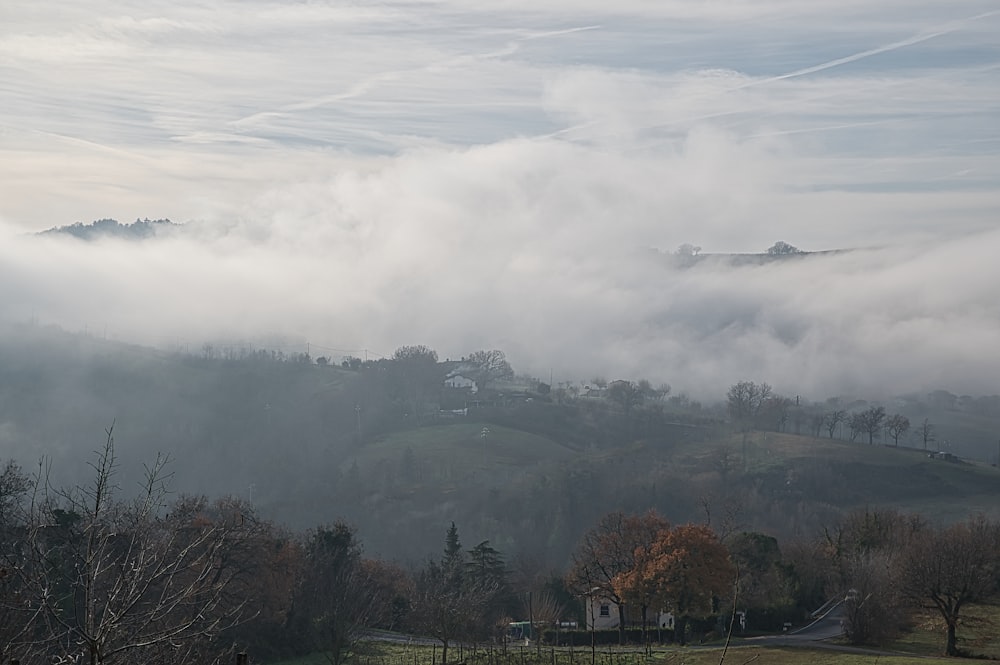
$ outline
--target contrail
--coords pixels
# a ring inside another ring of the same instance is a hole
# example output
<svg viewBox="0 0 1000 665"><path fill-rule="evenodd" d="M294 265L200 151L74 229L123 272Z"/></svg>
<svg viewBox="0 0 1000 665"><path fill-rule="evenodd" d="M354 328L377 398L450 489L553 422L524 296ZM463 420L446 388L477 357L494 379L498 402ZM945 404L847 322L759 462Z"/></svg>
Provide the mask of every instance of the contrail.
<svg viewBox="0 0 1000 665"><path fill-rule="evenodd" d="M601 29L603 25L590 25L559 30L542 32L526 35L520 38L522 40L528 40L558 36L579 32Z"/></svg>
<svg viewBox="0 0 1000 665"><path fill-rule="evenodd" d="M905 39L815 65L771 77L753 80L730 87L693 95L694 99L701 99L720 96L736 91L778 81L807 75L866 58L871 56L917 44L959 30L967 23L989 17L1000 15L1000 10L994 10L945 24L929 32L923 32ZM730 109L680 118L671 121L646 125L645 130L685 124L692 122L748 113L748 108ZM836 127L796 130L790 130L786 133L793 133L842 128ZM996 68L998 64L994 63L971 71L990 71ZM939 78L945 74L927 76L921 78ZM913 82L908 80L887 85L896 85ZM661 143L663 141L654 141L650 145Z"/></svg>
<svg viewBox="0 0 1000 665"><path fill-rule="evenodd" d="M898 118L890 118L881 120L862 122L847 123L831 125L784 130L778 130L747 135L746 139L765 138L786 135L831 131L889 124L900 121Z"/></svg>
<svg viewBox="0 0 1000 665"><path fill-rule="evenodd" d="M734 90L807 75L853 62L876 55L921 43L959 30L967 23L1000 14L1000 10L995 10L952 22L932 32L925 32L905 39L833 60L783 74L754 81L729 89Z"/></svg>

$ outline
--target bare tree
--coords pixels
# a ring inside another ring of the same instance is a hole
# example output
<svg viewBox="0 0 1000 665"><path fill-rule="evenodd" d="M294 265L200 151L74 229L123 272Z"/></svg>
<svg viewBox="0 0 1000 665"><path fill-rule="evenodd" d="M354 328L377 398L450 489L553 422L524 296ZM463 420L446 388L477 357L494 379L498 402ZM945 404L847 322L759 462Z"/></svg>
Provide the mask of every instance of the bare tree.
<svg viewBox="0 0 1000 665"><path fill-rule="evenodd" d="M863 413L852 413L847 421L848 426L850 431L849 436L851 442L855 442L860 434L866 431L866 422Z"/></svg>
<svg viewBox="0 0 1000 665"><path fill-rule="evenodd" d="M848 416L846 410L840 409L836 409L826 413L824 417L824 423L828 432L829 438L833 438L838 425L846 421Z"/></svg>
<svg viewBox="0 0 1000 665"><path fill-rule="evenodd" d="M894 568L897 564L890 552L879 550L864 550L851 553L843 563L845 572L850 581L850 586L844 597L844 609L846 616L844 627L847 638L853 644L883 644L897 635L902 624L902 614Z"/></svg>
<svg viewBox="0 0 1000 665"><path fill-rule="evenodd" d="M854 644L883 643L897 633L902 623L898 580L901 560L913 541L921 536L925 524L921 518L885 509L866 509L851 512L831 528L824 529L826 551L834 567L836 577L833 581L837 591L844 595L845 627L848 637Z"/></svg>
<svg viewBox="0 0 1000 665"><path fill-rule="evenodd" d="M468 362L475 366L474 374L480 389L484 390L497 381L513 378L514 372L503 351L497 349L476 351L468 356Z"/></svg>
<svg viewBox="0 0 1000 665"><path fill-rule="evenodd" d="M22 539L26 528L23 519L24 504L33 488L32 480L14 461L8 461L0 472L0 619L0 660L4 662L18 658L25 662L29 661L33 655L31 629L40 617L40 607L32 605L24 594L24 579L17 573L24 562L18 544Z"/></svg>
<svg viewBox="0 0 1000 665"><path fill-rule="evenodd" d="M966 604L980 600L996 590L1000 561L997 554L1000 547L1000 527L982 517L976 517L965 522L928 533L913 542L908 551L904 566L903 593L924 607L935 610L941 615L946 625L945 654L951 656L959 655L957 631L962 610Z"/></svg>
<svg viewBox="0 0 1000 665"><path fill-rule="evenodd" d="M746 527L747 517L745 512L744 497L734 492L721 496L709 494L700 497L699 502L704 513L704 525L712 529L718 536L720 540L725 541L731 536Z"/></svg>
<svg viewBox="0 0 1000 665"><path fill-rule="evenodd" d="M530 607L525 604L522 610L525 614L530 614L536 624L543 626L551 626L557 624L562 618L566 611L565 605L549 590L544 590L538 593L534 593L529 595L531 599Z"/></svg>
<svg viewBox="0 0 1000 665"><path fill-rule="evenodd" d="M776 395L766 398L760 408L760 419L763 425L773 427L775 431L780 432L785 431L789 420L794 403L791 399L780 395Z"/></svg>
<svg viewBox="0 0 1000 665"><path fill-rule="evenodd" d="M911 427L908 418L899 414L895 414L887 418L885 425L887 431L894 441L894 445L898 447L899 438Z"/></svg>
<svg viewBox="0 0 1000 665"><path fill-rule="evenodd" d="M873 406L860 413L861 421L862 431L868 434L869 444L873 444L875 436L880 433L886 417L886 413L884 407L878 406Z"/></svg>
<svg viewBox="0 0 1000 665"><path fill-rule="evenodd" d="M619 405L626 416L629 416L634 408L642 404L645 398L645 394L638 384L625 380L615 380L608 385L607 392L608 398Z"/></svg>
<svg viewBox="0 0 1000 665"><path fill-rule="evenodd" d="M48 643L48 648L91 665L118 663L151 662L150 653L176 651L206 643L242 618L244 602L226 596L236 572L221 563L230 549L253 530L246 514L204 514L180 510L167 515L167 459L161 456L148 468L140 494L131 500L120 499L116 478L116 461L112 428L92 465L94 476L91 484L66 491L49 488L41 467L36 483L41 489L28 508L19 549L21 558L17 570L24 593L41 611L32 633Z"/></svg>
<svg viewBox="0 0 1000 665"><path fill-rule="evenodd" d="M936 440L935 433L935 429L933 423L932 425L926 417L922 424L915 430L922 440L924 450L928 450L928 444L933 442Z"/></svg>
<svg viewBox="0 0 1000 665"><path fill-rule="evenodd" d="M757 384L751 381L741 381L731 386L727 393L727 406L729 413L733 420L745 425L757 417L765 403L772 395L772 387L766 383Z"/></svg>
<svg viewBox="0 0 1000 665"><path fill-rule="evenodd" d="M810 433L813 437L818 438L820 437L822 428L823 428L826 422L826 414L820 411L814 411L809 414Z"/></svg>

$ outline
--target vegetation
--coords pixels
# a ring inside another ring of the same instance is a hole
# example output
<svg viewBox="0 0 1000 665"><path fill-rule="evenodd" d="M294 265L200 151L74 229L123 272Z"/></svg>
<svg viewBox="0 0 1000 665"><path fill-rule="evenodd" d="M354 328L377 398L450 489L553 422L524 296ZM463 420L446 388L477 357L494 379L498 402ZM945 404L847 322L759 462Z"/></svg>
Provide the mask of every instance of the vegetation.
<svg viewBox="0 0 1000 665"><path fill-rule="evenodd" d="M166 232L181 226L166 219L151 220L147 219L138 219L132 224L122 224L113 219L103 219L94 221L88 224L77 222L71 225L52 228L42 232L38 235L68 235L81 240L91 241L106 237L112 237L130 240L140 240L152 237L161 232Z"/></svg>
<svg viewBox="0 0 1000 665"><path fill-rule="evenodd" d="M513 620L526 621L536 648L588 644L596 659L599 633L584 631L598 595L615 606L617 643L650 648L653 621L668 611L675 625L657 638L696 641L719 639L737 610L746 610L746 631L777 631L832 598L843 598L847 641L866 646L899 644L928 609L939 616L939 652L967 655L968 608L994 599L1000 579L995 467L928 454L959 422L988 423L1000 401L937 393L889 403L781 396L766 382L739 380L718 404L705 405L640 379L595 380L583 387L517 377L499 349L443 361L428 346L402 346L388 358L314 361L309 353L207 346L196 352L165 353L35 329L31 343L0 342L0 364L11 380L0 385L0 434L18 457L52 440L62 444L32 477L11 461L0 478L3 563L0 572L0 635L8 650L84 655L92 663L224 658L236 647L270 660L316 652L333 665L358 660L372 629L404 631L435 639L442 658L509 658L507 628ZM129 446L119 451L110 435L84 478L64 472L86 461L86 432L101 414L127 412L114 430L128 433ZM121 491L134 477L145 478L136 497ZM456 375L475 380L477 389L444 383ZM573 621L582 633L542 630ZM499 648L470 657L467 645ZM213 486L212 498L185 491ZM462 546L457 525L473 544Z"/></svg>

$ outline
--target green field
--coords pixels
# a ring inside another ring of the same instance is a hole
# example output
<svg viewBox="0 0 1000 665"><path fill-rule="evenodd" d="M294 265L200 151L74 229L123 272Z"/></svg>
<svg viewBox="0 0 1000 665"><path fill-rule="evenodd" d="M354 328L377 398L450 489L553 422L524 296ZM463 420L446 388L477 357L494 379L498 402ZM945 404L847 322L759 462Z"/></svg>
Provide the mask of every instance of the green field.
<svg viewBox="0 0 1000 665"><path fill-rule="evenodd" d="M741 665L751 663L767 665L871 665L878 663L885 665L936 665L946 663L954 663L956 659L921 655L883 655L872 653L852 653L822 648L817 649L744 646L732 646L723 654L722 647L655 649L649 653L599 650L594 654L584 648L571 653L564 649L553 652L544 648L540 657L532 649L510 650L506 656L496 653L491 657L483 653L477 658L466 657L461 660L448 660L453 663L462 661L468 665L602 665L721 665ZM432 650L426 646L406 651L402 649L372 649L351 660L351 665L431 665ZM319 653L300 659L282 661L268 665L329 665L329 661Z"/></svg>

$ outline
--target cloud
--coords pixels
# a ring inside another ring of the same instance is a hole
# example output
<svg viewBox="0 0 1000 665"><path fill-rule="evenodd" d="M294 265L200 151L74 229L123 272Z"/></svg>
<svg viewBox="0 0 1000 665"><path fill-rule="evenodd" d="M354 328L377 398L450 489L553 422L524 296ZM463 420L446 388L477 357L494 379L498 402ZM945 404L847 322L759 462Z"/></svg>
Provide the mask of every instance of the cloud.
<svg viewBox="0 0 1000 665"><path fill-rule="evenodd" d="M520 369L570 378L643 376L711 396L741 377L768 380L786 392L899 391L944 382L957 391L989 391L997 366L983 355L1000 330L988 286L998 277L987 248L997 247L1000 52L992 36L1000 19L985 2L717 2L387 3L365 7L333 3L136 3L120 0L53 14L15 0L0 28L0 193L0 291L7 319L38 319L163 345L278 333L328 348L366 348L386 354L401 344L430 343L444 357L499 345ZM112 241L89 245L23 236L26 231L109 216L126 222L138 216L188 222L185 233L138 245ZM862 248L857 252L751 267L712 261L682 271L650 253L693 241L709 252L761 251L780 238L806 249Z"/></svg>

